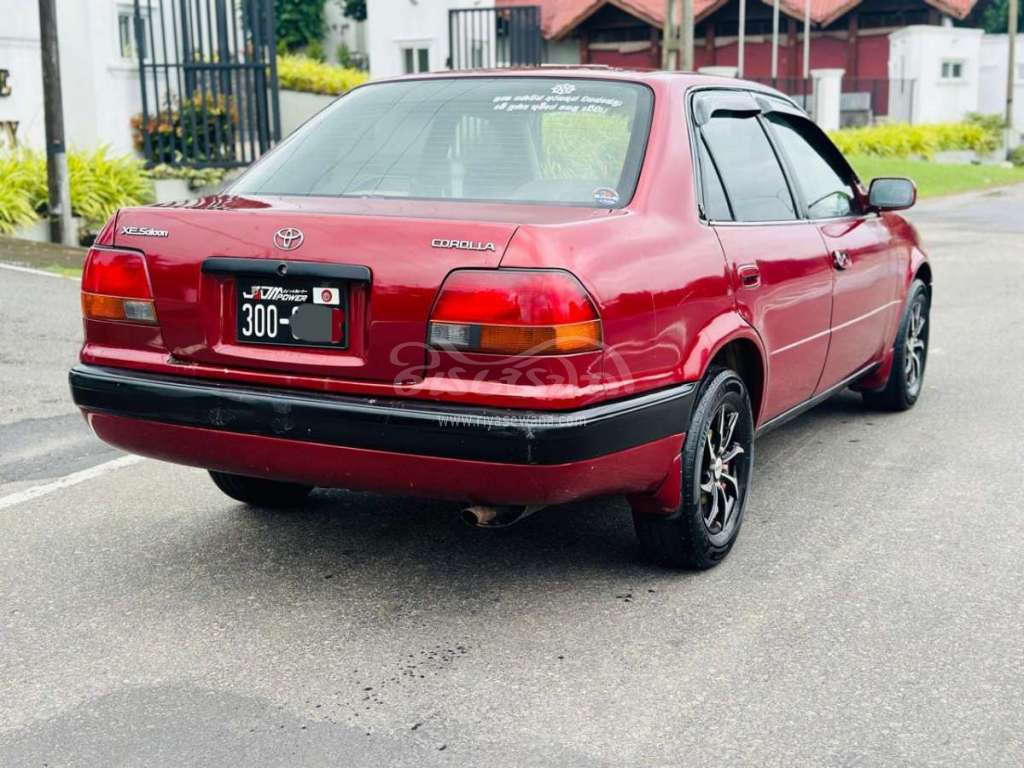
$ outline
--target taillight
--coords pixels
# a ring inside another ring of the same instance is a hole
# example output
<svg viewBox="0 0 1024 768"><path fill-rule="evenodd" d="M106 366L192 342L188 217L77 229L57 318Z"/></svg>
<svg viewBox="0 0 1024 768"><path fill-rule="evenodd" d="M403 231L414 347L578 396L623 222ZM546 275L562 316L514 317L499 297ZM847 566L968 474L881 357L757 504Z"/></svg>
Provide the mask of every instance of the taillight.
<svg viewBox="0 0 1024 768"><path fill-rule="evenodd" d="M156 313L143 256L137 252L105 248L91 248L86 258L82 281L82 308L85 318L152 324L156 324Z"/></svg>
<svg viewBox="0 0 1024 768"><path fill-rule="evenodd" d="M440 348L501 355L536 355L565 354L600 349L601 327L599 316L588 294L576 278L567 272L552 270L458 270L451 273L443 284L433 310L429 327L430 345Z"/></svg>

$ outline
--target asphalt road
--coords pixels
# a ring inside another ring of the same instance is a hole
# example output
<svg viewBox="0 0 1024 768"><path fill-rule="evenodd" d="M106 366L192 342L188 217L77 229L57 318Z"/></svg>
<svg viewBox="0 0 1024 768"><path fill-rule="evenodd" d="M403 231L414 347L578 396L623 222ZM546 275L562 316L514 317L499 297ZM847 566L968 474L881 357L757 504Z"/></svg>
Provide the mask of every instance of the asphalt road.
<svg viewBox="0 0 1024 768"><path fill-rule="evenodd" d="M739 543L725 564L704 574L673 574L639 562L627 506L615 499L546 510L507 532L466 529L450 504L331 491L317 493L306 511L284 515L248 509L220 495L202 472L145 460L0 510L0 765L660 766L1024 766L1024 455L1019 383L1023 376L1024 187L921 205L914 215L933 257L936 280L931 351L923 398L912 412L895 416L866 412L854 394L841 395L760 442L753 496ZM70 280L0 271L0 501L115 456L88 436L66 399L64 372L74 357L78 334L76 288Z"/></svg>

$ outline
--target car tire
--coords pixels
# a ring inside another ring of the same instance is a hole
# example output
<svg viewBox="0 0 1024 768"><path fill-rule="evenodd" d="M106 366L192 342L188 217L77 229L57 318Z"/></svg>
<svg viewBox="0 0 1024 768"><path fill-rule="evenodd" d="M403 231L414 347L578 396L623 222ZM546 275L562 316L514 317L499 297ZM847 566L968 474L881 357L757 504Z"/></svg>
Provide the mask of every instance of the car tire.
<svg viewBox="0 0 1024 768"><path fill-rule="evenodd" d="M729 554L739 532L748 495L754 460L754 428L751 404L745 384L737 373L728 369L716 368L709 371L698 391L682 451L682 498L680 508L668 517L634 512L634 524L644 555L655 562L674 568L702 570L715 566Z"/></svg>
<svg viewBox="0 0 1024 768"><path fill-rule="evenodd" d="M216 486L229 497L252 506L278 508L301 506L312 490L313 486L231 474L212 470L208 472Z"/></svg>
<svg viewBox="0 0 1024 768"><path fill-rule="evenodd" d="M894 344L893 366L886 384L881 390L862 392L865 405L875 409L891 411L904 411L912 408L920 396L927 358L929 325L930 295L927 285L919 279L915 279L911 285L908 300L905 306Z"/></svg>

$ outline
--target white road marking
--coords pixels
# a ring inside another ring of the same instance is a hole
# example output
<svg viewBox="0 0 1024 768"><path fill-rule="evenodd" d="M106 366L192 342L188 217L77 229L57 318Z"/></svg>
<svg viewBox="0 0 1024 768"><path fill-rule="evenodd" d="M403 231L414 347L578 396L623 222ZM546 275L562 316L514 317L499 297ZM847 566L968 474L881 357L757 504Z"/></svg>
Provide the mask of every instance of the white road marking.
<svg viewBox="0 0 1024 768"><path fill-rule="evenodd" d="M0 510L8 508L92 479L114 470L133 465L144 460L141 456L127 455L65 476L45 484L28 488L0 498Z"/></svg>
<svg viewBox="0 0 1024 768"><path fill-rule="evenodd" d="M0 263L0 269L60 279L68 279L78 281L80 278L76 276L65 275L53 272L26 267L9 264Z"/></svg>

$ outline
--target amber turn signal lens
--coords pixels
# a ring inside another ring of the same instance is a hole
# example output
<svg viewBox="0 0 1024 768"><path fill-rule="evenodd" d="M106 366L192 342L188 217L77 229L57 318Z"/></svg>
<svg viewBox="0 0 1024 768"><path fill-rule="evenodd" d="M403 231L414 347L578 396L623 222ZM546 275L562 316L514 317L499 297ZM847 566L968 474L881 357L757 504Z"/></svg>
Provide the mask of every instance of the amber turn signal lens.
<svg viewBox="0 0 1024 768"><path fill-rule="evenodd" d="M510 355L537 355L568 354L599 349L601 328L598 320L552 326L526 326L478 325L431 322L430 327L430 342L435 347L478 353Z"/></svg>
<svg viewBox="0 0 1024 768"><path fill-rule="evenodd" d="M147 324L156 324L156 316L154 302L148 300L128 299L112 296L83 292L81 295L83 315L89 319L133 322Z"/></svg>
<svg viewBox="0 0 1024 768"><path fill-rule="evenodd" d="M479 352L505 354L563 354L598 349L600 342L600 326L598 320L578 323L550 326L480 326Z"/></svg>

